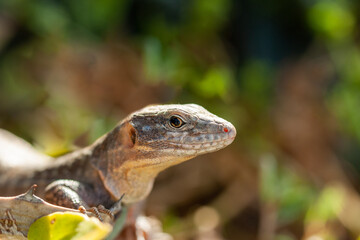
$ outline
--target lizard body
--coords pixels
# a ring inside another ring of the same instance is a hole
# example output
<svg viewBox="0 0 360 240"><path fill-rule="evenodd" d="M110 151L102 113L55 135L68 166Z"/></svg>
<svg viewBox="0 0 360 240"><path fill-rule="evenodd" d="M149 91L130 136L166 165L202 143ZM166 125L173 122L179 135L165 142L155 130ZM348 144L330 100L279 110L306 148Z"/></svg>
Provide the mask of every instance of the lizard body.
<svg viewBox="0 0 360 240"><path fill-rule="evenodd" d="M183 105L156 105L146 107L131 114L118 124L114 129L90 146L60 157L54 161L49 161L36 167L26 168L30 163L24 163L24 167L4 167L7 159L0 159L0 195L12 195L19 194L33 184L38 184L39 195L57 204L73 207L84 206L96 206L101 204L108 208L124 194L123 203L128 204L140 201L150 193L155 178L160 171L204 153L216 151L230 144L235 139L236 131L232 124L212 114L199 105L191 104Z"/></svg>

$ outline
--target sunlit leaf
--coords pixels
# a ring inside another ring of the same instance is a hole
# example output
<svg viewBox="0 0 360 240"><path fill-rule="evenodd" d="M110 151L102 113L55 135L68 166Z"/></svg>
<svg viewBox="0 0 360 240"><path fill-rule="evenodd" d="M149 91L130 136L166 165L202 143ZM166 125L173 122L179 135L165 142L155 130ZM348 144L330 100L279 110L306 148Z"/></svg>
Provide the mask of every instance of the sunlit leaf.
<svg viewBox="0 0 360 240"><path fill-rule="evenodd" d="M317 199L309 210L306 216L306 222L318 221L323 222L334 219L338 215L342 208L344 201L344 193L342 189L330 186L325 188L321 193L318 199Z"/></svg>
<svg viewBox="0 0 360 240"><path fill-rule="evenodd" d="M71 213L67 212L63 213L58 212L40 218L33 223L29 228L28 237L29 240L63 240L67 239L78 240L96 240L104 238L111 230L111 226L107 224L101 223L98 219L94 218L90 218L83 214L77 213Z"/></svg>
<svg viewBox="0 0 360 240"><path fill-rule="evenodd" d="M322 34L331 39L343 39L349 37L353 30L354 29L355 19L349 9L340 1L329 1L323 0L315 4L310 10L308 16L310 25L317 31Z"/></svg>
<svg viewBox="0 0 360 240"><path fill-rule="evenodd" d="M231 75L229 70L225 68L211 68L205 75L203 79L199 81L193 82L193 85L196 89L198 93L202 96L206 98L219 97L224 97L228 90L231 80Z"/></svg>

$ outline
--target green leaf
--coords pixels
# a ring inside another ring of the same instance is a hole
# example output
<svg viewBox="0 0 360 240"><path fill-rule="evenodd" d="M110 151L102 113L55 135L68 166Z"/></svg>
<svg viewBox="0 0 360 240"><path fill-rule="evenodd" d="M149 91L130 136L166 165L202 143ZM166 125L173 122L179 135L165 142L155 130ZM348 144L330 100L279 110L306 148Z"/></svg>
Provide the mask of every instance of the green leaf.
<svg viewBox="0 0 360 240"><path fill-rule="evenodd" d="M58 212L42 217L37 220L30 226L28 234L28 239L31 240L75 240L83 240L87 239L92 240L102 239L111 231L111 227L109 224L101 223L98 219L94 218L90 218L85 215L80 213L63 212Z"/></svg>
<svg viewBox="0 0 360 240"><path fill-rule="evenodd" d="M121 214L116 221L114 225L113 230L107 237L106 240L111 240L115 239L124 227L124 226L126 222L127 212L127 208L125 207L123 207L121 211Z"/></svg>
<svg viewBox="0 0 360 240"><path fill-rule="evenodd" d="M308 18L311 27L316 31L322 34L331 39L340 40L348 37L353 32L355 24L355 19L348 6L339 2L322 0L317 3L310 9Z"/></svg>
<svg viewBox="0 0 360 240"><path fill-rule="evenodd" d="M295 220L308 209L314 197L315 193L309 184L299 176L290 168L282 166L273 155L268 154L263 156L260 162L261 183L261 200L266 203L274 204L277 206L278 210L279 223L287 223Z"/></svg>
<svg viewBox="0 0 360 240"><path fill-rule="evenodd" d="M198 93L203 97L205 98L222 97L224 98L230 87L230 83L232 79L231 73L230 70L225 67L215 67L208 70L200 81L196 81L192 82L192 85L196 91Z"/></svg>
<svg viewBox="0 0 360 240"><path fill-rule="evenodd" d="M329 220L335 219L338 214L342 210L344 202L344 192L342 189L335 186L329 186L324 189L321 193L318 199L309 210L306 216L306 222L311 222L316 221L321 222L325 222Z"/></svg>

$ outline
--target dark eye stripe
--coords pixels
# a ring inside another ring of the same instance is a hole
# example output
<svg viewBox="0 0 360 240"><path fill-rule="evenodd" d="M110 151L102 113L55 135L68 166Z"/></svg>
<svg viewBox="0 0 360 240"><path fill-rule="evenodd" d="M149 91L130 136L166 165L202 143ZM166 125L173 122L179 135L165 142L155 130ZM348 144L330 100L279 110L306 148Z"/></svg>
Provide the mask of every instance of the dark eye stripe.
<svg viewBox="0 0 360 240"><path fill-rule="evenodd" d="M169 122L170 120L170 124L172 127L179 128L184 125L184 123L182 119L180 117L176 116L171 116Z"/></svg>

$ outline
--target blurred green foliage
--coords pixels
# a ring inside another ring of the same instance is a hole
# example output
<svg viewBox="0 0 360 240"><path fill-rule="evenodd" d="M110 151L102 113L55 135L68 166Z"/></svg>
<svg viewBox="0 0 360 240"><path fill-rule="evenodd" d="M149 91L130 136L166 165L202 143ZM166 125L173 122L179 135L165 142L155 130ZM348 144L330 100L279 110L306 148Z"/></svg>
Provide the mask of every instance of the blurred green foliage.
<svg viewBox="0 0 360 240"><path fill-rule="evenodd" d="M83 87L76 91L71 90L82 77L99 87L107 84L96 82L95 74L104 79L114 77L102 73L113 66L109 60L102 69L91 61L100 62L109 55L122 56L134 66L141 76L134 80L129 74L115 76L125 89L116 89L110 84L110 89L118 91L119 98L126 93L126 86L133 84L138 88L142 85L169 90L156 100L185 103L190 102L198 103L234 123L238 132L236 147L250 154L250 163L259 169L260 204L274 204L277 209L277 222L282 226L300 223L307 224L320 218L324 223L335 218L342 202L341 195L330 188L321 189L296 171L288 162L287 154L291 155L278 141L274 128L275 109L281 100L286 104L287 99L281 99L283 89L279 77L287 66L301 59L313 60L313 55L326 58L331 62L329 71L331 78L323 87L321 98L334 121L338 132L332 136L330 142L335 138L334 151L346 165L350 163L353 168L355 185L359 183L360 160L360 54L358 34L359 24L360 2L353 0L272 0L267 2L246 0L179 0L169 1L161 0L49 1L1 0L0 5L0 126L10 130L35 144L40 150L55 156L73 149L75 145L87 145L113 127L131 108L125 109L127 99L122 99L123 105L114 97L103 104L94 94L87 98L81 96L96 90ZM141 61L136 65L122 53L128 51ZM67 53L70 59L86 59L88 68L66 58ZM177 219L169 222L180 225L181 217L169 215L164 219ZM276 239L297 239L279 232ZM65 70L51 72L59 66L64 66ZM114 61L115 68L121 68L120 64ZM138 98L146 98L144 91Z"/></svg>
<svg viewBox="0 0 360 240"><path fill-rule="evenodd" d="M313 187L298 176L292 170L278 164L273 156L267 155L262 157L260 164L261 188L261 199L266 203L272 203L279 209L278 218L279 223L282 224L293 221L301 216L310 206L311 202L315 199L316 191Z"/></svg>
<svg viewBox="0 0 360 240"><path fill-rule="evenodd" d="M326 38L336 41L347 39L352 36L354 28L355 20L354 16L349 10L349 4L345 1L337 1L323 0L317 2L310 8L308 16L310 25L318 34L322 35Z"/></svg>
<svg viewBox="0 0 360 240"><path fill-rule="evenodd" d="M305 221L310 222L316 221L325 223L326 221L335 219L342 210L342 207L344 203L344 193L339 189L335 187L328 187L323 190L318 198L309 209L307 213Z"/></svg>

